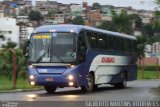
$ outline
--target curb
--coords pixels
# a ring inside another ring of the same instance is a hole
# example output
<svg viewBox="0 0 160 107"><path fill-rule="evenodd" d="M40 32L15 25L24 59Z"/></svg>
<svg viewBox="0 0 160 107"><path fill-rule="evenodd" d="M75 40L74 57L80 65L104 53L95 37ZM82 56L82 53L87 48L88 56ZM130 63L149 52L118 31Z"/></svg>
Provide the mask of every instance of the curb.
<svg viewBox="0 0 160 107"><path fill-rule="evenodd" d="M8 90L0 91L0 93L10 93L23 92L36 91L45 90L42 88L35 88L31 89L20 89Z"/></svg>

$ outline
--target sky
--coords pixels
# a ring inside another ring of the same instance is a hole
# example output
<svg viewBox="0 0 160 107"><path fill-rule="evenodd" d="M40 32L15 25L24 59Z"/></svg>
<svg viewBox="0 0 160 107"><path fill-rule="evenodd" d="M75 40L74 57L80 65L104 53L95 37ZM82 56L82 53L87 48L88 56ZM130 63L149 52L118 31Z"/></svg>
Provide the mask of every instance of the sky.
<svg viewBox="0 0 160 107"><path fill-rule="evenodd" d="M156 7L158 7L156 3L155 4L155 0L54 0L55 1L66 4L75 3L79 3L80 5L83 1L87 1L89 4L90 5L91 5L95 2L97 2L103 5L110 5L122 7L126 7L130 6L135 9L139 9L150 10L155 10ZM48 1L46 0L37 0L39 1ZM31 0L35 2L36 0ZM51 0L49 0L51 1L53 0Z"/></svg>

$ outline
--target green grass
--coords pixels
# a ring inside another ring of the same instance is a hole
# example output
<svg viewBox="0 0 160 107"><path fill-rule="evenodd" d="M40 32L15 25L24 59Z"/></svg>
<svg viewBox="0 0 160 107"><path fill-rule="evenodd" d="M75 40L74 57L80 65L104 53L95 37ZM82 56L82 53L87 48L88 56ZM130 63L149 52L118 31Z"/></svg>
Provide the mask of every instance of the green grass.
<svg viewBox="0 0 160 107"><path fill-rule="evenodd" d="M144 79L157 79L157 71L144 71ZM138 74L137 77L138 75L138 80L142 79L142 71L140 70L138 70ZM159 72L159 80L160 78L160 70Z"/></svg>
<svg viewBox="0 0 160 107"><path fill-rule="evenodd" d="M4 76L0 76L0 91L9 90L13 90L13 84L12 80L10 80L6 77ZM31 86L26 78L25 80L21 78L17 80L16 90L17 89L28 89L39 88L43 88L41 87L36 87L38 86L35 87ZM157 71L144 71L144 79L157 79ZM138 70L138 74L137 77L138 75L138 80L141 80L142 78L142 74L141 70ZM159 79L160 77L160 72L159 74Z"/></svg>
<svg viewBox="0 0 160 107"><path fill-rule="evenodd" d="M0 91L9 90L13 90L13 84L12 80L11 80L8 78L4 76L0 76ZM17 80L17 81L16 89L28 89L39 88L41 87L34 87L30 85L27 79L25 79L25 80L21 78Z"/></svg>

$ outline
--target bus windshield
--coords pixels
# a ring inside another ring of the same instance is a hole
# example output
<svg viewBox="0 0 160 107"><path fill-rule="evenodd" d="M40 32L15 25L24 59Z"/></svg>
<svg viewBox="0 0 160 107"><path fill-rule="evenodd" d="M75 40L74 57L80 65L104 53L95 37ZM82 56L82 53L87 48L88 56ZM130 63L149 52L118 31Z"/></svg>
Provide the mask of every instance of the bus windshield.
<svg viewBox="0 0 160 107"><path fill-rule="evenodd" d="M77 54L76 56L77 51L76 46L77 46L76 41L76 34L70 33L36 33L31 36L31 42L29 54L29 62L40 63L46 62L57 63L68 63L75 62Z"/></svg>

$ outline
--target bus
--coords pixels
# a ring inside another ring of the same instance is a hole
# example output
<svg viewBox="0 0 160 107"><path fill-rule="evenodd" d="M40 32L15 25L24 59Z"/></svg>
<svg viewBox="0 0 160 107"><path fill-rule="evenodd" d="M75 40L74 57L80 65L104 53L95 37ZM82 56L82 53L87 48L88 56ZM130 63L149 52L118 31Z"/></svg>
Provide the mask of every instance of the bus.
<svg viewBox="0 0 160 107"><path fill-rule="evenodd" d="M63 25L46 25L36 28L32 35L31 33L30 39L27 44L25 52L28 59L28 77L30 85L40 86L44 86L44 89L49 93L54 93L57 88L72 87L81 87L81 90L86 91L92 91L98 87L98 85L105 84L110 84L117 88L122 88L126 87L127 80L128 81L136 80L137 76L137 67L136 63L137 59L136 48L136 37L116 32L109 31L81 25L61 24Z"/></svg>

